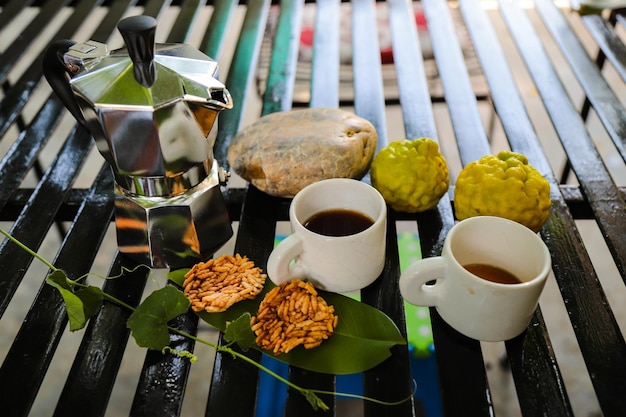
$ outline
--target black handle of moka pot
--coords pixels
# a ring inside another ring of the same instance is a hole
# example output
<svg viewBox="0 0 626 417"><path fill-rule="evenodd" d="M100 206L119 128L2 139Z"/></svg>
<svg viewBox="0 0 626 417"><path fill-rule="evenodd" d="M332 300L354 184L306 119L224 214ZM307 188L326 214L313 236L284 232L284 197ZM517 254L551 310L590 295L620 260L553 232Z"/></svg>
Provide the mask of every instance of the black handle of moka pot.
<svg viewBox="0 0 626 417"><path fill-rule="evenodd" d="M117 26L125 42L130 57L133 63L133 68L135 79L142 85L146 87L151 87L156 78L156 72L154 64L156 26L157 22L153 17L147 16L131 16L120 21Z"/></svg>
<svg viewBox="0 0 626 417"><path fill-rule="evenodd" d="M69 81L71 75L64 63L63 55L77 42L69 40L55 40L45 50L43 58L43 73L50 86L65 106L79 123L85 126L85 121L81 110L75 98L74 92L72 90Z"/></svg>

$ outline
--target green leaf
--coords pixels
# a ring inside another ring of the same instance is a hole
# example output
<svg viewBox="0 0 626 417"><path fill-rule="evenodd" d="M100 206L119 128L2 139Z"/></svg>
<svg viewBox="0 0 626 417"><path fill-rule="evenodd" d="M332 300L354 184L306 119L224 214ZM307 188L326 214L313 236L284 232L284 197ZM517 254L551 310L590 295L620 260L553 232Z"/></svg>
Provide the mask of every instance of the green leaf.
<svg viewBox="0 0 626 417"><path fill-rule="evenodd" d="M184 269L179 269L171 271L167 274L168 279L173 282L182 287L183 284L185 279L185 274L191 269L187 268L182 268Z"/></svg>
<svg viewBox="0 0 626 417"><path fill-rule="evenodd" d="M248 313L244 313L234 321L228 324L227 324L224 336L225 340L232 342L236 342L244 352L254 346L256 337L250 326L251 315Z"/></svg>
<svg viewBox="0 0 626 417"><path fill-rule="evenodd" d="M393 321L381 311L373 307L337 293L318 291L329 305L333 305L339 320L333 336L314 349L306 349L300 346L287 353L275 356L269 351L262 351L280 361L312 371L335 374L346 374L362 372L375 366L389 357L391 347L398 344L406 344L406 341ZM253 300L244 300L234 305L224 312L220 313L197 312L201 319L221 331L225 331L228 323L233 322L246 313L256 315L260 303L264 297L275 285L268 279L261 294ZM187 269L167 276L181 286ZM252 348L260 349L255 343Z"/></svg>
<svg viewBox="0 0 626 417"><path fill-rule="evenodd" d="M75 292L75 295L82 301L83 305L84 316L87 321L97 313L102 305L103 301L103 294L101 289L97 287L93 286L88 286L90 287L83 288Z"/></svg>
<svg viewBox="0 0 626 417"><path fill-rule="evenodd" d="M46 278L46 282L56 288L60 290L62 289L71 290L71 286L69 285L67 276L64 271L58 269L50 273Z"/></svg>
<svg viewBox="0 0 626 417"><path fill-rule="evenodd" d="M150 294L137 308L131 315L127 321L127 325L131 330L134 338L139 346L148 348L161 350L169 344L170 338L167 326L168 321L185 312L189 306L189 302L182 292L171 286L167 286Z"/></svg>
<svg viewBox="0 0 626 417"><path fill-rule="evenodd" d="M55 270L46 278L46 282L54 287L58 290L64 301L69 322L70 330L71 332L84 328L88 320L85 314L84 305L82 299L73 292L66 275L62 270Z"/></svg>
<svg viewBox="0 0 626 417"><path fill-rule="evenodd" d="M87 318L85 316L83 304L82 300L72 292L66 289L60 288L59 290L64 300L67 314L69 319L70 331L75 331L84 328L87 322Z"/></svg>

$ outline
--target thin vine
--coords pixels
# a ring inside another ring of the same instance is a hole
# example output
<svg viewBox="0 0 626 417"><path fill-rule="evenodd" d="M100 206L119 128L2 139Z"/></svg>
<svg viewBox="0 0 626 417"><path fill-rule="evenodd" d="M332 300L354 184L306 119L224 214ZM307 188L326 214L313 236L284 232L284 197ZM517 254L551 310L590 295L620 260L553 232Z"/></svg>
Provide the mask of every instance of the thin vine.
<svg viewBox="0 0 626 417"><path fill-rule="evenodd" d="M153 292L136 308L94 286L82 283L88 275L92 275L104 279L118 278L129 272L148 266L140 265L132 269L124 268L118 276L104 277L91 273L86 274L75 280L70 279L65 272L57 268L50 262L15 238L11 234L0 228L0 233L48 267L51 272L46 278L46 283L56 288L64 299L70 325L70 332L84 328L90 318L96 314L105 299L132 312L127 323L138 346L155 349L189 359L192 364L198 359L192 352L175 350L168 346L171 332L211 347L217 351L225 352L252 365L302 394L315 410L329 410L328 406L317 394L360 399L384 405L397 405L410 400L414 393L396 402L388 402L354 394L303 388L295 384L268 368L230 347L234 342L224 345L219 345L167 325L169 321L188 310L189 302L183 293L171 286L166 286ZM241 322L249 322L249 317L241 317ZM247 350L247 346L241 346L243 350ZM226 331L228 336L229 327Z"/></svg>

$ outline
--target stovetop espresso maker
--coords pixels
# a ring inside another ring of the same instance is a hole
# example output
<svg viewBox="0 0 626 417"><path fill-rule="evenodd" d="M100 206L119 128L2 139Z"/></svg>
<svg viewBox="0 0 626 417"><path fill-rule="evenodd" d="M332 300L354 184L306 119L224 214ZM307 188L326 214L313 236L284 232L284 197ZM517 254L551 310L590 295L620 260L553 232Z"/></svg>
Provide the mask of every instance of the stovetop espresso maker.
<svg viewBox="0 0 626 417"><path fill-rule="evenodd" d="M185 44L155 44L156 20L148 16L134 16L119 21L118 27L126 46L108 53L106 45L95 41L82 43L66 40L55 41L47 49L44 58L44 74L52 88L77 121L91 132L99 151L110 165L115 179L115 209L118 249L137 261L155 268L180 268L208 258L233 235L232 229L221 190L228 176L213 158L214 135L210 135L219 111L233 107L229 92L217 78L218 66L214 60Z"/></svg>

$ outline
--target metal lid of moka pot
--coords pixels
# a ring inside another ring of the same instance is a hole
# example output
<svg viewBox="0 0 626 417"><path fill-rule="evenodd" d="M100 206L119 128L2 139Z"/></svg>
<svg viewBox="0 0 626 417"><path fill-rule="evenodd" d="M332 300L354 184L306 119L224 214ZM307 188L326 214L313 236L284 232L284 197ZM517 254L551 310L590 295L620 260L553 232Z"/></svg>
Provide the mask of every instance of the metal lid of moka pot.
<svg viewBox="0 0 626 417"><path fill-rule="evenodd" d="M134 16L121 21L118 27L126 43L126 47L107 53L106 45L92 41L71 46L63 58L66 66L73 74L69 81L84 118L85 124L94 136L99 150L112 166L118 184L133 194L152 196L169 196L181 193L203 181L213 167L213 143L208 137L220 110L232 108L232 100L227 89L217 78L218 65L214 60L190 46L183 44L154 44L156 20L148 16Z"/></svg>

